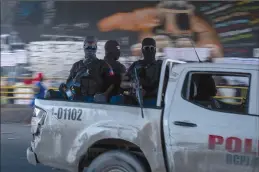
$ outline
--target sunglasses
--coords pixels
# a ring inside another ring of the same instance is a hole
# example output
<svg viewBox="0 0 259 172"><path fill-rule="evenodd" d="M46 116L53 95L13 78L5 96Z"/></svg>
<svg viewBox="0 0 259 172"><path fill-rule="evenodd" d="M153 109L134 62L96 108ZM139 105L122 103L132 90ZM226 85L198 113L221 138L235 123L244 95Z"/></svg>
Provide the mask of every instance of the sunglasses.
<svg viewBox="0 0 259 172"><path fill-rule="evenodd" d="M90 50L94 50L97 49L96 43L94 42L86 42L84 45L84 49Z"/></svg>
<svg viewBox="0 0 259 172"><path fill-rule="evenodd" d="M151 45L150 45L148 46L144 46L141 48L145 51L152 51L152 52L156 51L156 47Z"/></svg>

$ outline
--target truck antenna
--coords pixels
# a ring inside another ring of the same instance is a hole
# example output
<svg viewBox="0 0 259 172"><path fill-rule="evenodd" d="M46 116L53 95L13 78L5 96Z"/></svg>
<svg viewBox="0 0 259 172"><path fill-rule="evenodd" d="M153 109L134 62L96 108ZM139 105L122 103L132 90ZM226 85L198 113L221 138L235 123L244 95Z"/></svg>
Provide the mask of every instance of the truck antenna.
<svg viewBox="0 0 259 172"><path fill-rule="evenodd" d="M195 47L194 43L192 39L189 39L196 54L197 58L200 64L201 63L203 62L201 61Z"/></svg>

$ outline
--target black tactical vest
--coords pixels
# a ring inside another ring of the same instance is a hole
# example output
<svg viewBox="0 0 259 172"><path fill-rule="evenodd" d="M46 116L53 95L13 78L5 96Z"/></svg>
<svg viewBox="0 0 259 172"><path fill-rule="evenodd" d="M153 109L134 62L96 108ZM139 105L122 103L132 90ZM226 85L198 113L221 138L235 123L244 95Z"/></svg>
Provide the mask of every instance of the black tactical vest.
<svg viewBox="0 0 259 172"><path fill-rule="evenodd" d="M77 71L77 73L82 73L81 78L80 76L76 78L77 82L80 82L80 91L81 95L88 96L93 96L94 94L102 92L103 83L102 72L103 63L101 60L97 59L93 60L89 63L84 63L83 60L79 66L80 66Z"/></svg>

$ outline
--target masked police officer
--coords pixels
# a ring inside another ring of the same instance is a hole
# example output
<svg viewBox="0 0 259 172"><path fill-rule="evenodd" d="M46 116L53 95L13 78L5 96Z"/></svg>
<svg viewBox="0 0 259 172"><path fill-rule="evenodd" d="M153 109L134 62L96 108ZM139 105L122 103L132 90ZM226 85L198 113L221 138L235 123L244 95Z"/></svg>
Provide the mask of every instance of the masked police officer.
<svg viewBox="0 0 259 172"><path fill-rule="evenodd" d="M107 41L104 48L105 48L105 55L104 59L107 64L110 68L110 72L112 75L107 78L105 82L105 86L106 88L110 87L108 91L106 92L109 100L113 96L119 95L120 91L120 84L122 79L122 75L126 73L126 67L118 61L118 60L120 56L120 47L119 43L115 40L111 40Z"/></svg>
<svg viewBox="0 0 259 172"><path fill-rule="evenodd" d="M160 74L161 70L162 62L161 60L156 60L156 41L152 38L145 38L142 42L142 46L141 48L144 59L135 62L130 66L128 70L127 75L130 79L131 80L133 80L135 67L136 69L137 67L137 72L139 79L140 84L142 87L142 94L145 102L146 100L147 104L150 104L155 105L155 100L157 96L159 84ZM166 74L165 83L167 83L168 74L168 70L167 69Z"/></svg>
<svg viewBox="0 0 259 172"><path fill-rule="evenodd" d="M73 64L72 68L71 68L69 76L65 84L61 84L59 90L62 95L65 99L76 100L81 100L90 102L94 101L94 95L98 93L102 93L106 91L104 85L104 80L110 76L109 67L105 61L101 60L96 57L97 47L97 39L93 36L87 36L84 41L83 49L84 47L85 58ZM54 94L53 91L49 94ZM57 94L53 97L58 97Z"/></svg>

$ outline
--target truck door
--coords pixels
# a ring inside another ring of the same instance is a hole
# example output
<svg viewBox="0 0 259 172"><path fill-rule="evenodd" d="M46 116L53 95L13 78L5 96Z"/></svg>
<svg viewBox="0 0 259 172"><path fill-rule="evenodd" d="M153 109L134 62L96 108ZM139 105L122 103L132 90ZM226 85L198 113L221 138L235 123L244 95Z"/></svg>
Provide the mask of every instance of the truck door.
<svg viewBox="0 0 259 172"><path fill-rule="evenodd" d="M170 112L165 117L168 121L168 125L170 141L170 147L171 151L169 157L171 171L176 172L184 172L188 171L197 172L252 172L259 171L259 160L258 156L259 142L259 115L256 104L258 95L256 86L257 78L257 71L236 69L203 68L202 70L197 68L188 68L183 71L179 77L177 84L169 82L167 87L175 86L177 91L170 93L169 97L173 97L169 108ZM225 94L233 94L224 97L224 91L220 90L224 86L220 83L224 79L226 80L225 87L233 90L228 92L225 89ZM238 89L242 90L244 94L236 96ZM240 87L238 83L243 83Z"/></svg>

